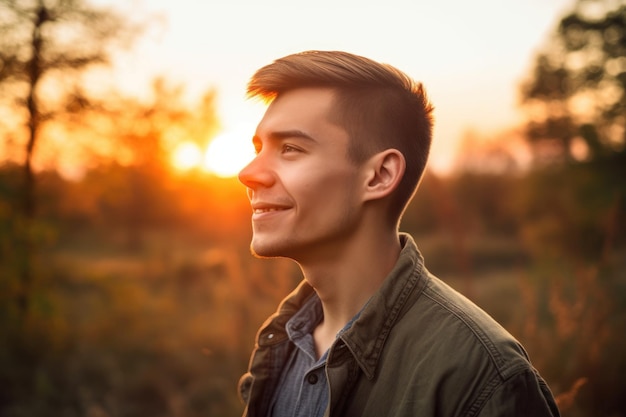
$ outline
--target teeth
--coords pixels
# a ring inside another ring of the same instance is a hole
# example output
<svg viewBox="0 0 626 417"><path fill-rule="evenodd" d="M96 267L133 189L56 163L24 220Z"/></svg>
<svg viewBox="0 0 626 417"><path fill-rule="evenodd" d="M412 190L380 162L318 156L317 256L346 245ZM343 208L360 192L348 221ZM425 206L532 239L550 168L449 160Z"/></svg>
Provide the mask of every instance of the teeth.
<svg viewBox="0 0 626 417"><path fill-rule="evenodd" d="M283 209L277 208L265 208L263 209L254 209L254 213L257 214L269 212L279 211Z"/></svg>

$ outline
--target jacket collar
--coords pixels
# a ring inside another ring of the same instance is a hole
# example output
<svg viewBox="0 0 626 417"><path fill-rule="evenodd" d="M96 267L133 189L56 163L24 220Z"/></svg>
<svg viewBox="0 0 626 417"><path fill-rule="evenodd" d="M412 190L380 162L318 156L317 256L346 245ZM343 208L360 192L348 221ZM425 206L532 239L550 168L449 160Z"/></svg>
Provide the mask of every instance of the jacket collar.
<svg viewBox="0 0 626 417"><path fill-rule="evenodd" d="M372 297L362 311L359 317L345 333L341 334L340 338L347 346L368 379L374 378L376 368L387 337L394 325L419 295L427 282L423 259L412 237L402 232L400 238L402 249L397 262L379 289ZM287 322L314 293L314 289L304 279L293 292L286 297L279 307L277 313L270 317L262 327L257 338L259 346L267 346L277 344L287 339L285 328Z"/></svg>
<svg viewBox="0 0 626 417"><path fill-rule="evenodd" d="M358 318L347 332L340 337L347 346L368 379L373 379L380 356L388 336L393 327L421 293L427 282L423 259L411 235L401 233L400 237L402 248L398 261L379 289L372 297Z"/></svg>

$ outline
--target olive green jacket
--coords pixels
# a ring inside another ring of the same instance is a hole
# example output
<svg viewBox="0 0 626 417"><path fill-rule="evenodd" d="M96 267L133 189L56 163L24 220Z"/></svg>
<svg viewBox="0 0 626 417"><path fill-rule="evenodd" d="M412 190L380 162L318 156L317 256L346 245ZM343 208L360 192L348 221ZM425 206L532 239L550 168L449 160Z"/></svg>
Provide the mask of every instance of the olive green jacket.
<svg viewBox="0 0 626 417"><path fill-rule="evenodd" d="M427 417L478 416L482 417L503 416L560 416L549 388L531 364L522 346L505 330L480 308L428 272L413 240L409 235L401 234L403 247L397 264L349 330L339 336L328 352L326 371L331 396L325 416L341 417L364 416L378 417L423 416ZM241 377L239 391L246 406L244 417L264 417L268 415L271 400L285 361L293 347L286 336L285 323L315 291L304 281L281 304L277 312L266 321L258 333L248 372Z"/></svg>

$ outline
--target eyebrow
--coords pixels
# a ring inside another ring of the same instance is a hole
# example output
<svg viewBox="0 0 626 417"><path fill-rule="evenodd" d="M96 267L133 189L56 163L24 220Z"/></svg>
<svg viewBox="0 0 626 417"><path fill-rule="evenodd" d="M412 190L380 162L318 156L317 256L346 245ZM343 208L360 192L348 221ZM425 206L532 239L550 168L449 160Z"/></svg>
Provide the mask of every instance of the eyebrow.
<svg viewBox="0 0 626 417"><path fill-rule="evenodd" d="M268 139L274 141L278 141L283 139L292 138L299 138L316 142L315 138L308 134L303 131L296 129L292 130L276 131L268 133ZM261 138L257 135L253 135L253 141L261 141Z"/></svg>

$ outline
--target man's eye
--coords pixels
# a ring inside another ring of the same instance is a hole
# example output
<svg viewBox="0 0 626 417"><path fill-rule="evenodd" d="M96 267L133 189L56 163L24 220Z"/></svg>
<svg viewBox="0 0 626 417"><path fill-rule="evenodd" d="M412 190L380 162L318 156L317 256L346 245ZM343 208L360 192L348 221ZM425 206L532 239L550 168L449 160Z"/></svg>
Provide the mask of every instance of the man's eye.
<svg viewBox="0 0 626 417"><path fill-rule="evenodd" d="M299 152L300 150L292 145L286 144L282 146L282 152L284 153Z"/></svg>

